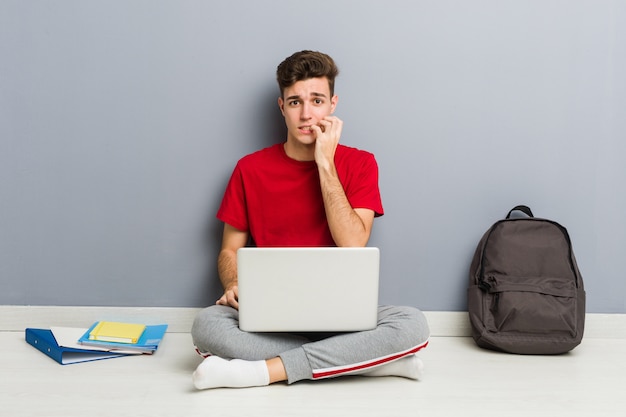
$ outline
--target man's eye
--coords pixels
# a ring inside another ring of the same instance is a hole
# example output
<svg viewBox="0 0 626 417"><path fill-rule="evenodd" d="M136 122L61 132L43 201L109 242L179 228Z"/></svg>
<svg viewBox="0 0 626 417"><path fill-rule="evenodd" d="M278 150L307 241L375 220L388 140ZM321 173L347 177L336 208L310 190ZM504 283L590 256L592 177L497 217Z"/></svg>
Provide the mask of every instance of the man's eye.
<svg viewBox="0 0 626 417"><path fill-rule="evenodd" d="M289 105L292 106L296 106L300 103L299 102L298 100L293 100L289 102Z"/></svg>
<svg viewBox="0 0 626 417"><path fill-rule="evenodd" d="M315 99L314 102L315 104L319 104L318 105L323 103L323 100L321 99Z"/></svg>

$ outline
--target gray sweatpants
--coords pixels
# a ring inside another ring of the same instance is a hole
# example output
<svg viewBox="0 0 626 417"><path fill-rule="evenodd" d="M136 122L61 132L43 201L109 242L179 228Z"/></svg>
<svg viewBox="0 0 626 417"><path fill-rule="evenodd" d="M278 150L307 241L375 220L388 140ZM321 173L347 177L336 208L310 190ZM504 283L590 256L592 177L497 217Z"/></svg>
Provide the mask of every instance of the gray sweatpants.
<svg viewBox="0 0 626 417"><path fill-rule="evenodd" d="M318 379L364 372L414 353L428 345L429 331L426 319L422 312L412 307L380 306L378 314L378 324L376 328L368 331L332 334L254 333L241 331L238 326L238 310L226 306L214 305L200 311L194 321L191 333L196 348L202 356L215 355L225 359L263 360L278 357L283 361L289 384L304 379Z"/></svg>

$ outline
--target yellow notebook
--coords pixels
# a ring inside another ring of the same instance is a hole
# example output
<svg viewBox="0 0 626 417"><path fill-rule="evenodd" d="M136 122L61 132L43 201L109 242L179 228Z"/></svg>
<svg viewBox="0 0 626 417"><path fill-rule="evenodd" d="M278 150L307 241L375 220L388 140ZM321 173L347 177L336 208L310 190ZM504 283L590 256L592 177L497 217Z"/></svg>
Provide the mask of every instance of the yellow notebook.
<svg viewBox="0 0 626 417"><path fill-rule="evenodd" d="M146 327L144 324L123 323L117 322L100 321L89 334L89 339L94 340L110 342L134 344L137 342L143 333Z"/></svg>

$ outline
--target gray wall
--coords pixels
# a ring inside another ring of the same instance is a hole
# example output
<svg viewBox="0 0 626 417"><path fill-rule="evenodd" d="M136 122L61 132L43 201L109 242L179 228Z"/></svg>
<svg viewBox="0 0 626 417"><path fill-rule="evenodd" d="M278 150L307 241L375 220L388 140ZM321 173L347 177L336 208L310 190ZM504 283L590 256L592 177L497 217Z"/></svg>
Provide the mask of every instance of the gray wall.
<svg viewBox="0 0 626 417"><path fill-rule="evenodd" d="M502 1L263 1L39 1L1 0L0 9L0 304L41 305L204 306L219 296L215 268L221 225L214 218L225 184L239 156L284 139L286 133L276 104L275 67L284 57L299 49L320 49L335 57L340 67L338 115L345 120L343 143L373 151L379 161L385 216L377 220L371 244L382 248L381 302L414 305L426 310L464 310L468 265L480 235L517 203L529 204L537 216L558 220L569 229L588 293L588 311L626 313L626 285L623 262L626 239L625 193L626 119L626 3L619 1Z"/></svg>

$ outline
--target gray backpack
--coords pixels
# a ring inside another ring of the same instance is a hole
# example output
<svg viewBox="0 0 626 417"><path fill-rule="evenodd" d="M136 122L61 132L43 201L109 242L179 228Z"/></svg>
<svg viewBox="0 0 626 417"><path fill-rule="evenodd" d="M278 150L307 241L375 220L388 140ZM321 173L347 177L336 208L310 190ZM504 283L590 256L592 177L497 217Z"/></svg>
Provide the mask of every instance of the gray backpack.
<svg viewBox="0 0 626 417"><path fill-rule="evenodd" d="M468 291L468 309L474 341L481 347L510 353L525 354L557 354L567 352L580 344L583 336L585 316L585 294L582 278L576 262L567 230L555 221L536 218L528 206L515 206L504 219L497 222L484 234L477 247L470 268L470 281ZM527 217L510 217L515 210L525 213Z"/></svg>

